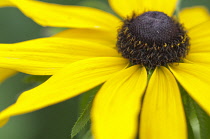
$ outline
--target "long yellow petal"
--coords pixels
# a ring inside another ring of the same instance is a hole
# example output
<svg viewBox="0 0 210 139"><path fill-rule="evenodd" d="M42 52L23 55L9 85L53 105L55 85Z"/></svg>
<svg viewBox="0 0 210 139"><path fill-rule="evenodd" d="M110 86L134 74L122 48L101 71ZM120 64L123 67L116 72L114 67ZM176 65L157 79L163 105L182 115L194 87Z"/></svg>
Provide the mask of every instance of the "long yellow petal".
<svg viewBox="0 0 210 139"><path fill-rule="evenodd" d="M158 67L154 72L149 82L149 84L143 101L143 105L141 114L140 125L140 138L143 139L187 139L187 130L184 111L178 86L175 79L168 69L164 67Z"/></svg>
<svg viewBox="0 0 210 139"><path fill-rule="evenodd" d="M0 44L0 67L12 69L30 74L50 75L67 64L83 59L94 57L106 57L119 56L118 52L114 49L105 45L93 42L87 40L73 39L61 38L51 37L49 38L44 38L32 40L14 44Z"/></svg>
<svg viewBox="0 0 210 139"><path fill-rule="evenodd" d="M134 13L138 15L146 11L158 11L163 12L170 16L174 13L176 5L178 0L143 0L109 0L109 2L114 11L124 18L128 16L130 16Z"/></svg>
<svg viewBox="0 0 210 139"><path fill-rule="evenodd" d="M87 40L104 44L111 47L115 47L116 44L117 32L116 30L110 30L108 31L96 29L68 29L66 30L61 32L53 36L56 37L73 38L77 39L86 40Z"/></svg>
<svg viewBox="0 0 210 139"><path fill-rule="evenodd" d="M25 15L32 19L39 24L43 26L63 27L78 28L99 28L110 29L114 29L118 26L119 20L118 18L110 14L100 10L92 8L79 6L70 6L54 4L36 1L26 0L11 0Z"/></svg>
<svg viewBox="0 0 210 139"><path fill-rule="evenodd" d="M121 16L121 17L126 18L127 16L131 16L134 12L138 14L142 14L140 13L144 12L143 3L142 5L142 0L128 0L130 1L126 0L109 0L109 3L113 10Z"/></svg>
<svg viewBox="0 0 210 139"><path fill-rule="evenodd" d="M92 118L91 116L92 123L92 127L94 138L99 139L134 139L138 131L138 118L140 110L141 104L141 98L144 92L147 82L147 74L145 68L141 68L138 66L134 66L120 72L115 76L106 82L96 96L94 100L92 111Z"/></svg>
<svg viewBox="0 0 210 139"><path fill-rule="evenodd" d="M210 51L210 41L205 40L207 41L204 40L204 41L201 40L200 42L193 44L195 43L191 43L190 48L190 50L189 54L194 53L209 53Z"/></svg>
<svg viewBox="0 0 210 139"><path fill-rule="evenodd" d="M210 67L202 66L198 64L191 64L183 63L179 63L179 66L171 65L170 68L172 72L176 78L186 90L195 101L210 115L210 93Z"/></svg>
<svg viewBox="0 0 210 139"><path fill-rule="evenodd" d="M21 94L16 103L12 105L0 113L0 126L3 126L5 124L5 120L12 116L18 115L34 111L69 99L86 91L104 82L108 79L113 76L113 74L125 68L128 63L128 61L122 58L117 58L108 57L104 58L91 58L86 60L82 60L71 64L60 70L47 81L41 85L31 90L25 92Z"/></svg>
<svg viewBox="0 0 210 139"><path fill-rule="evenodd" d="M210 52L201 52L199 53L191 53L187 55L186 59L191 62L198 64L198 63L202 64L206 64L204 65L209 64L210 64Z"/></svg>
<svg viewBox="0 0 210 139"><path fill-rule="evenodd" d="M15 5L11 2L9 1L11 0L0 0L0 7L4 7L13 6Z"/></svg>
<svg viewBox="0 0 210 139"><path fill-rule="evenodd" d="M190 51L188 55L187 54L186 59L192 62L199 63L208 64L210 61L209 57L210 55L210 44L209 39L210 41L210 27L209 29L210 24L210 20L207 21L191 28L188 33L190 37Z"/></svg>
<svg viewBox="0 0 210 139"><path fill-rule="evenodd" d="M4 81L6 79L12 76L17 73L17 71L10 69L8 69L0 68L0 83Z"/></svg>
<svg viewBox="0 0 210 139"><path fill-rule="evenodd" d="M167 0L140 0L143 1L143 5L145 10L148 11L158 11L166 13L168 16L172 16L175 11L178 1L179 0L169 0L171 1Z"/></svg>
<svg viewBox="0 0 210 139"><path fill-rule="evenodd" d="M186 29L190 29L192 27L200 24L210 19L210 16L208 12L208 9L204 7L200 6L196 6L194 7L186 8L181 11L180 10L179 17L180 21L184 26Z"/></svg>
<svg viewBox="0 0 210 139"><path fill-rule="evenodd" d="M188 32L188 34L190 38L190 42L192 46L191 45L191 49L195 49L193 48L197 46L197 44L204 43L205 43L209 42L210 38L210 27L209 29L210 24L210 20L207 21L191 28Z"/></svg>

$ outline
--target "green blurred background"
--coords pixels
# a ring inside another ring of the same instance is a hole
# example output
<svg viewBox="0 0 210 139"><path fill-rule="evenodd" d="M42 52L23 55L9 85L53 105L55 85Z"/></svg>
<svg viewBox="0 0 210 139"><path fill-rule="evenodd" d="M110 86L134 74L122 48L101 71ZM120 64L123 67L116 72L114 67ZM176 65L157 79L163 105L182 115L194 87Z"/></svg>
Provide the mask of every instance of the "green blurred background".
<svg viewBox="0 0 210 139"><path fill-rule="evenodd" d="M71 129L77 118L79 114L79 106L82 95L77 97L69 100L56 105L51 106L38 111L23 115L19 116L12 117L7 125L0 129L0 139L70 139L70 135ZM58 29L44 28L40 26L35 23L30 19L26 17L16 8L7 7L5 8L0 8L0 43L11 43L23 41L42 37L47 36L51 34ZM0 110L2 110L8 106L15 102L20 93L33 87L40 83L27 82L28 75L20 73L12 77L1 84L0 85ZM102 9L107 11L113 13L113 12L109 6L107 0L43 0L41 1L56 3L60 4L79 5L88 6ZM196 5L204 5L210 7L210 0L183 0L180 7L184 7Z"/></svg>

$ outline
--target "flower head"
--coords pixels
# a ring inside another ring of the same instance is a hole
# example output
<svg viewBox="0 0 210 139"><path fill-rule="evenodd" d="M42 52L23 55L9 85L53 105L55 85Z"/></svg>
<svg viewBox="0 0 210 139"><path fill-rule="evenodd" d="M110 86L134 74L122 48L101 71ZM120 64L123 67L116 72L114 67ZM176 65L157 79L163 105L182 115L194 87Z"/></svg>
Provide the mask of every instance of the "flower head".
<svg viewBox="0 0 210 139"><path fill-rule="evenodd" d="M181 84L193 99L210 115L210 96L209 92L210 74L209 68L210 64L209 55L210 57L210 32L209 28L210 22L208 13L201 7L186 9L179 13L178 18L173 16L177 1L175 0L132 0L128 1L124 0L109 0L111 7L124 19L121 21L116 17L108 13L93 8L74 6L65 6L34 1L24 0L11 0L23 13L31 18L38 23L45 26L67 27L75 28L60 33L52 37L33 40L15 44L11 44L13 47L3 44L0 48L1 67L10 68L31 74L40 75L53 75L50 79L41 85L31 90L25 92L18 98L17 102L0 113L0 125L4 125L7 121L9 117L37 110L60 102L80 94L100 84L104 83L102 87L95 97L92 110L92 129L95 139L134 139L139 131L140 139L187 139L187 130L185 116L177 81ZM154 71L149 79L149 72Z"/></svg>

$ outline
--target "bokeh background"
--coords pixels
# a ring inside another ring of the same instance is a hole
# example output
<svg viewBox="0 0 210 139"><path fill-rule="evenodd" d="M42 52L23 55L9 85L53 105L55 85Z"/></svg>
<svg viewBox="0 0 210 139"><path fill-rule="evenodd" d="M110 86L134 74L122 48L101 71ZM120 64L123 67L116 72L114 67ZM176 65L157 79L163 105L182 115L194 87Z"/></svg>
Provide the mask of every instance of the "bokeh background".
<svg viewBox="0 0 210 139"><path fill-rule="evenodd" d="M81 112L80 108L81 99L85 96L83 95L74 98L66 101L59 104L48 107L38 111L23 115L12 117L8 124L2 128L0 128L0 139L70 139L70 133L73 126L77 118ZM60 30L56 28L44 28L40 26L35 23L30 19L24 16L18 9L10 7L6 7L4 8L0 8L0 43L13 43L47 36L51 35ZM21 73L20 73L8 79L0 85L0 110L2 110L8 106L15 102L20 93L33 87L39 84L41 82L34 82L30 80L31 76ZM93 7L101 9L109 12L114 13L109 6L107 0L42 0L42 1L60 4L73 5L79 5ZM210 0L183 0L181 4L181 8L196 5L201 5L210 8ZM76 136L75 139L82 137Z"/></svg>

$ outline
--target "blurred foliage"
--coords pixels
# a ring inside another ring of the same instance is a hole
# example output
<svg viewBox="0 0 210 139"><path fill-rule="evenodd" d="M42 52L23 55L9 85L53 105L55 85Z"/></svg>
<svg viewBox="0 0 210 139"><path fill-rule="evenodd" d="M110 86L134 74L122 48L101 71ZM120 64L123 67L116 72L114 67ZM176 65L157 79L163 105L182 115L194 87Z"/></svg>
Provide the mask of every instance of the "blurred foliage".
<svg viewBox="0 0 210 139"><path fill-rule="evenodd" d="M70 132L78 117L81 112L81 109L84 109L86 105L90 98L90 94L84 94L72 99L66 101L35 112L19 116L12 117L9 123L0 130L0 139L70 139ZM60 31L60 29L54 28L44 28L40 26L35 23L30 19L24 16L19 10L15 8L8 7L6 8L0 8L0 31L0 43L11 43L23 41L46 36L50 35L56 32ZM34 87L42 81L48 79L46 77L38 78L20 73L15 76L5 81L4 83L0 84L0 110L2 110L8 106L15 102L20 93L24 91ZM101 9L111 13L115 14L109 6L107 0L42 0L40 1L69 5L76 5L87 6ZM204 5L210 8L210 0L183 0L181 4L182 9L184 7L196 5ZM196 132L198 126L198 122L203 123L201 129L206 127L206 121L202 121L200 117L195 115L191 115L191 110L187 109L186 112L189 115L196 118L191 118L195 121L190 120L188 124L193 124L193 129L188 130ZM194 107L194 111L201 113L205 120L206 116L205 113L193 102ZM77 136L74 138L83 139L90 139L91 135L90 131L84 133L85 137ZM185 97L183 101L189 101L189 97ZM208 134L208 131L204 131L204 134ZM195 139L200 138L195 135ZM202 135L202 139L206 139ZM30 82L32 81L38 81L36 82Z"/></svg>

